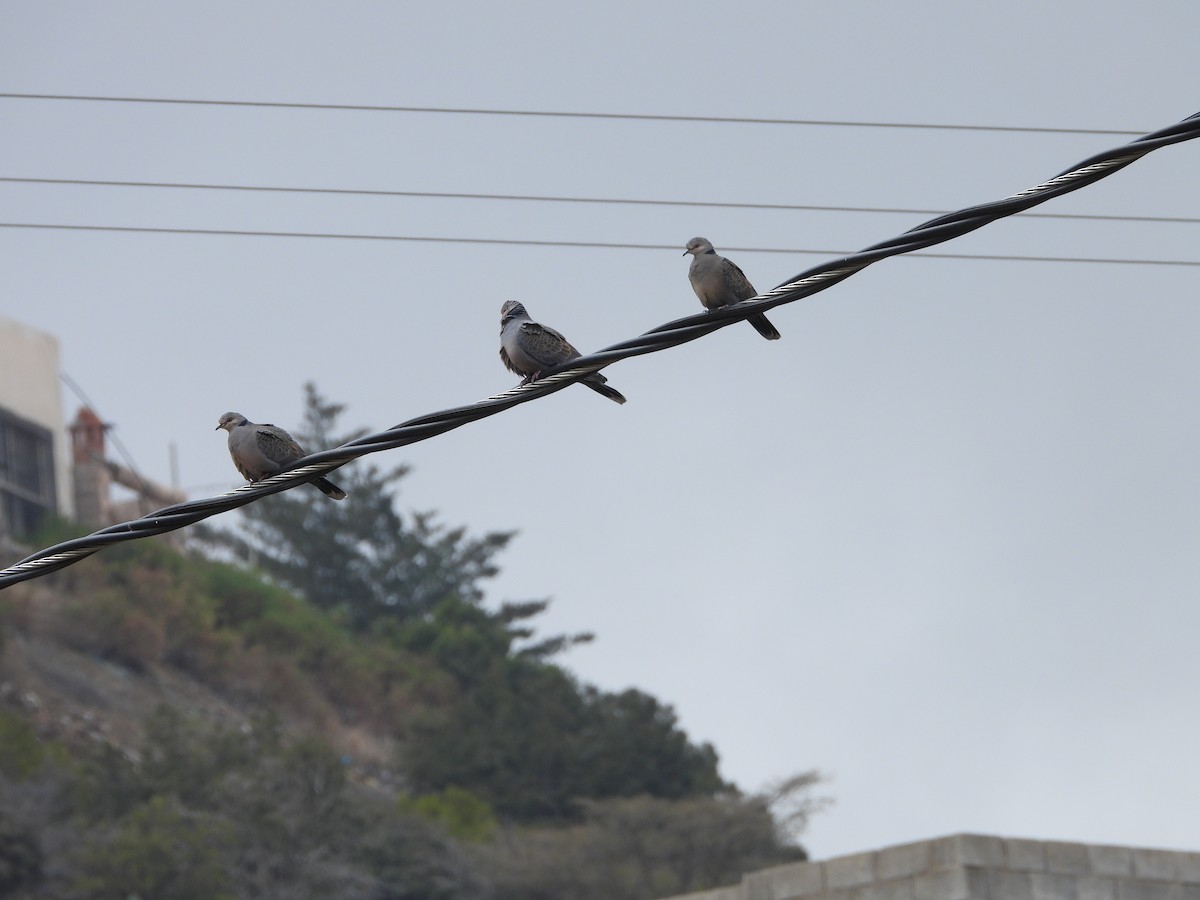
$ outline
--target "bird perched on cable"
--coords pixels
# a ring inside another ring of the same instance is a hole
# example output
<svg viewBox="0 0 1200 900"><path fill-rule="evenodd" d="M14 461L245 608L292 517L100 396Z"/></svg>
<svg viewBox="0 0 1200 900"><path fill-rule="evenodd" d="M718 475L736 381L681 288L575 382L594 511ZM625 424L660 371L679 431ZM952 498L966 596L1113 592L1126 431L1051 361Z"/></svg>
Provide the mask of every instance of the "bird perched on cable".
<svg viewBox="0 0 1200 900"><path fill-rule="evenodd" d="M533 321L523 305L516 301L507 301L501 307L501 360L510 371L523 376L523 384L535 381L547 370L581 355L558 331ZM579 382L620 405L627 401L621 393L605 384L607 380L599 371L588 375Z"/></svg>
<svg viewBox="0 0 1200 900"><path fill-rule="evenodd" d="M689 281L704 307L711 310L754 297L758 294L740 268L730 260L717 254L710 241L702 237L695 237L688 242L683 255L693 254L693 258L688 271ZM769 340L777 340L781 335L762 313L751 315L747 320L761 336Z"/></svg>
<svg viewBox="0 0 1200 900"><path fill-rule="evenodd" d="M291 463L305 456L305 452L287 431L274 425L253 423L240 413L228 412L221 416L216 428L228 431L228 446L231 457L238 472L250 482L257 482L284 469ZM347 497L347 493L325 478L319 476L309 481L331 499L340 500Z"/></svg>

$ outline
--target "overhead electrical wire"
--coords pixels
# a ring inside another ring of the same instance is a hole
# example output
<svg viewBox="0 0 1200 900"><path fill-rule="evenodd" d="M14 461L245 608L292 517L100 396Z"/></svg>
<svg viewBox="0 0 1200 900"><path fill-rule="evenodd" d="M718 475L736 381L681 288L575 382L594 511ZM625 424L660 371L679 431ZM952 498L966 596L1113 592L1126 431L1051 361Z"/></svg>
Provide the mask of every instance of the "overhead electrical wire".
<svg viewBox="0 0 1200 900"><path fill-rule="evenodd" d="M660 351L689 342L749 317L816 294L880 260L942 243L1102 179L1159 148L1200 137L1199 114L1088 159L1042 183L1005 199L972 207L930 220L896 237L871 246L859 252L819 264L751 300L666 323L643 334L551 369L536 382L523 384L478 402L411 419L394 427L303 458L289 470L212 498L172 505L138 519L104 528L89 535L44 549L0 571L0 589L69 565L108 545L172 531L308 482L364 455L409 445L555 392L619 360Z"/></svg>
<svg viewBox="0 0 1200 900"><path fill-rule="evenodd" d="M1087 135L1139 135L1141 130L1124 130L1023 126L963 125L932 123L716 116L621 113L457 107L268 101L89 95L0 92L0 99L47 101L62 101L256 108L438 114L489 116L697 123L807 126L935 130L1017 133L1041 133Z"/></svg>
<svg viewBox="0 0 1200 900"><path fill-rule="evenodd" d="M431 236L278 231L173 227L0 222L0 228L125 233L313 239L437 243L565 248L678 251L679 245L643 243ZM1200 260L1183 260L1105 257L1066 257L1002 254L969 254L912 252L907 257L950 260L1135 265L1200 267ZM726 252L825 256L846 254L845 250L829 249L722 246Z"/></svg>
<svg viewBox="0 0 1200 900"><path fill-rule="evenodd" d="M202 183L0 176L0 183L71 186L88 186L277 193L455 200L534 202L735 209L921 215L942 215L950 210L938 209L715 201L623 198L575 196L421 191ZM1155 216L1071 213L1028 213L1019 214L1019 218L1041 218L1045 219L1200 224L1200 217Z"/></svg>

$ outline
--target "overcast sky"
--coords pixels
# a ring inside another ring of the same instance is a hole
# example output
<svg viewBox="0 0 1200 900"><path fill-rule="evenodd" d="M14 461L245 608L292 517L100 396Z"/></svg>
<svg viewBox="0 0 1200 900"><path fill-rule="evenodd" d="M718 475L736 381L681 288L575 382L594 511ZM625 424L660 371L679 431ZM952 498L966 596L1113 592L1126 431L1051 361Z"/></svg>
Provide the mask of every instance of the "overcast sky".
<svg viewBox="0 0 1200 900"><path fill-rule="evenodd" d="M606 371L630 402L621 408L578 386L378 460L413 465L400 504L476 530L519 529L488 601L552 596L544 632L594 630L598 641L563 658L581 678L612 690L634 685L674 705L688 733L719 748L723 774L748 790L813 766L829 774L834 807L814 821L804 841L820 857L962 831L1198 849L1200 486L1196 463L1200 267L896 258L770 316L784 337L769 344L744 325ZM0 229L2 312L60 338L63 370L83 387L147 476L166 482L172 442L191 496L209 496L240 484L214 423L228 409L291 428L299 424L305 380L349 407L342 426L382 429L413 416L484 398L516 382L497 359L499 306L513 297L589 351L701 309L687 282L683 243L700 234L723 246L850 252L916 225L927 216L0 183L0 222L678 245L679 251ZM1087 1L695 3L0 3L0 92L160 98L1153 131L1200 110L1200 6L1190 0L1102 6ZM700 123L0 99L0 176L950 210L1011 195L1127 138L1115 135ZM951 253L1200 261L1200 224L1014 218L938 248ZM1039 212L1200 217L1200 142L1167 148ZM817 263L822 255L730 252L761 290Z"/></svg>

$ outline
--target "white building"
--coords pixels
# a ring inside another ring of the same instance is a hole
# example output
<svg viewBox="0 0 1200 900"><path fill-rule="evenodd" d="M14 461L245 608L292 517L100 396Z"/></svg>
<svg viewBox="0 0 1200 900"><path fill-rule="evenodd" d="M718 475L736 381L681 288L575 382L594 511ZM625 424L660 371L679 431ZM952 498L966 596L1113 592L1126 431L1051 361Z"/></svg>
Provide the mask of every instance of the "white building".
<svg viewBox="0 0 1200 900"><path fill-rule="evenodd" d="M68 463L68 443L63 419L59 372L59 349L56 337L0 316L0 534L19 539L37 530L49 515L71 516L73 512Z"/></svg>

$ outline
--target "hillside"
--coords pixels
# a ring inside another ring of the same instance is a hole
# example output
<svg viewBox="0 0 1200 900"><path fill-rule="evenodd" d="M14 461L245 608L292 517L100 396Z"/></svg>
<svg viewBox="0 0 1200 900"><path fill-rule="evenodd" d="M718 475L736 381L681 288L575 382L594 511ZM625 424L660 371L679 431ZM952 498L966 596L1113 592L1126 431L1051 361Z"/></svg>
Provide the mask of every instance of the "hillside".
<svg viewBox="0 0 1200 900"><path fill-rule="evenodd" d="M56 575L0 594L0 889L18 897L563 897L647 898L734 881L747 869L802 856L772 817L767 798L742 796L719 779L715 750L690 743L667 706L636 690L611 695L578 683L548 657L562 642L529 643L529 622L544 603L488 614L478 603L447 595L424 614L355 630L339 612L317 609L253 571L181 553L166 544L146 541L106 551Z"/></svg>

